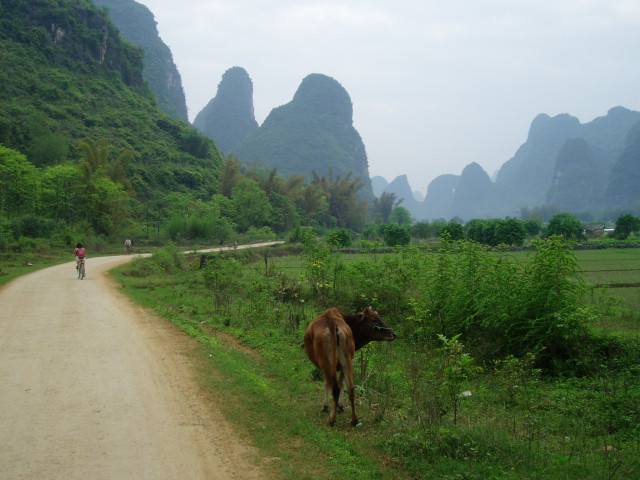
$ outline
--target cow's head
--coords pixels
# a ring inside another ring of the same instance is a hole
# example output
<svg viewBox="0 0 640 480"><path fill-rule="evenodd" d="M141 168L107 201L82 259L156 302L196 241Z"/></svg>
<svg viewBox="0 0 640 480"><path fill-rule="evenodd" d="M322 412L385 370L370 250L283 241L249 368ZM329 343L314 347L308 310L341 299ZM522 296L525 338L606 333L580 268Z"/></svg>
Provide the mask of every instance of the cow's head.
<svg viewBox="0 0 640 480"><path fill-rule="evenodd" d="M368 341L391 341L395 340L397 336L395 332L382 321L378 313L370 307L367 307L356 315L356 322L359 334Z"/></svg>

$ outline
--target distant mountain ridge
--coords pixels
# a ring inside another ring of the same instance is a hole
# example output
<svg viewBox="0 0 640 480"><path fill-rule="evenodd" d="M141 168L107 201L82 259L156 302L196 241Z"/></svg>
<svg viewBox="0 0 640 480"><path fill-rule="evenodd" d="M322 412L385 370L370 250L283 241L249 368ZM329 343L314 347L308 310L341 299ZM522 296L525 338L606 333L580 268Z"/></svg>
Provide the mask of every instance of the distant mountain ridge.
<svg viewBox="0 0 640 480"><path fill-rule="evenodd" d="M174 62L171 50L160 38L154 16L147 7L133 0L92 0L96 6L107 8L110 19L117 27L123 37L127 40L143 49L145 53L144 60L143 76L158 100L158 106L171 117L188 122L188 115L185 96L180 75Z"/></svg>
<svg viewBox="0 0 640 480"><path fill-rule="evenodd" d="M258 124L254 115L253 92L253 84L246 70L241 67L236 66L227 70L223 75L218 87L216 95L197 115L194 120L193 125L215 142L218 148L225 152L229 152L240 142L258 129Z"/></svg>
<svg viewBox="0 0 640 480"><path fill-rule="evenodd" d="M613 107L606 115L584 124L570 114L562 114L552 117L542 113L532 121L527 140L509 161L503 163L493 182L479 164L473 162L466 166L460 175L440 175L429 184L424 202L408 206L414 218L427 220L458 218L462 219L516 217L520 216L521 210L542 207L600 218L608 212L635 209L640 211L640 113L621 107ZM390 183L383 189L400 195L390 187Z"/></svg>
<svg viewBox="0 0 640 480"><path fill-rule="evenodd" d="M568 113L553 116L541 113L532 120L527 139L510 159L504 163L492 181L479 164L472 162L458 175L445 175L432 180L423 201L416 200L406 177L402 175L384 185L382 191L394 192L416 219L455 218L462 219L519 216L523 210L539 208L562 210L599 218L609 210L631 208L640 201L635 192L640 190L640 180L635 172L637 146L631 131L640 121L640 113L621 107L613 107L606 115L584 124ZM233 153L243 162L277 169L283 175L333 172L344 177L350 173L363 179L367 192L380 191L380 182L372 186L364 143L353 126L353 106L347 92L336 80L321 74L312 74L304 78L289 104L274 108L262 125L258 127L253 111L253 85L247 72L242 67L233 67L226 71L219 85L217 94L196 117L193 125L214 140L221 150ZM158 37L153 16L147 8L132 0L96 0L96 4L107 6L113 20L129 40L145 49L145 75L162 108L177 118L187 119L181 83L176 106L167 106L166 95L153 82L170 85L180 78L171 58L171 52ZM174 69L150 73L149 51L156 51L155 57L165 59ZM139 23L145 28L130 28Z"/></svg>
<svg viewBox="0 0 640 480"><path fill-rule="evenodd" d="M290 103L274 108L260 126L233 145L232 152L240 161L270 168L277 168L279 173L287 176L295 174L306 176L314 171L319 175L327 175L330 171L334 175L360 177L364 185L363 191L367 197L372 197L367 157L364 144L353 124L353 108L349 94L337 80L322 74L315 73L304 77ZM216 140L216 133L203 129L205 119L210 118L215 106L224 104L217 98L231 87L225 78L221 83L216 98L198 114L198 124L204 133ZM225 108L219 108L213 113L220 118L230 120L237 116L233 111L237 106L227 102ZM246 96L242 98L243 105L249 106L249 102ZM238 76L233 79L236 83L246 81ZM249 108L244 108L244 122Z"/></svg>

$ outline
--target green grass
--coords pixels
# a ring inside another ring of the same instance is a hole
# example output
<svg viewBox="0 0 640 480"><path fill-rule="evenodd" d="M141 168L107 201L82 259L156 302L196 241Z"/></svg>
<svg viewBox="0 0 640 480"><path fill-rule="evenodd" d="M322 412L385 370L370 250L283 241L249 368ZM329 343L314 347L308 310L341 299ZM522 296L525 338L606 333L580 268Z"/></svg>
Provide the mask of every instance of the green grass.
<svg viewBox="0 0 640 480"><path fill-rule="evenodd" d="M226 294L210 290L198 267L199 256L190 257L190 267L170 276L158 270L149 259L122 267L116 275L136 301L161 313L203 344L203 385L219 398L224 414L247 433L259 450L266 466L279 478L470 478L541 479L630 478L640 470L640 431L634 423L639 417L640 398L637 357L640 347L633 348L638 316L631 311L638 303L637 288L595 288L589 299L597 314L592 325L631 345L621 351L616 340L603 340L602 348L609 348L618 358L608 366L602 365L585 378L543 378L519 359L506 364L486 365L483 373L465 383L472 395L460 401L459 421L454 426L451 411L443 412L437 374L442 360L437 348L427 345L420 351L404 337L390 344L372 344L357 353L354 363L358 399L357 410L363 426L354 429L348 426L349 414L340 415L335 428L325 427L326 414L319 411L324 389L300 345L305 325L320 311L318 306L298 301L288 304L274 300L273 292L306 270L302 257L267 255L266 267L262 252L252 258L243 252L245 265ZM577 251L584 275L596 273L606 280L629 277L639 259L640 249ZM367 258L363 255L343 255L344 263ZM528 262L525 252L515 252L513 258Z"/></svg>
<svg viewBox="0 0 640 480"><path fill-rule="evenodd" d="M50 255L45 255L33 253L0 253L0 286L4 285L15 278L43 268L74 260L72 256L58 252Z"/></svg>
<svg viewBox="0 0 640 480"><path fill-rule="evenodd" d="M361 408L359 413L366 427L355 429L347 427L349 419L343 416L340 428L331 429L325 426L327 414L320 411L323 391L322 383L312 379L313 368L306 358L300 342L304 326L297 328L290 341L283 341L280 329L253 331L245 331L232 324L225 327L211 320L215 315L209 302L202 301L201 286L184 277L178 281L162 276L141 279L121 275L128 270L126 265L113 272L117 279L124 283L126 293L143 306L153 308L202 343L203 359L202 382L219 400L216 405L222 409L226 416L246 432L268 461L265 466L275 471L277 478L292 479L337 478L369 479L384 478L404 478L404 473L389 465L380 465L375 451L368 448L367 434L375 427L374 413ZM232 334L241 341L241 345L234 341L225 341L226 334ZM182 298L182 302L175 302L177 292ZM189 283L190 288L184 288L185 280ZM190 289L195 295L185 295ZM251 348L251 354L247 354L246 347Z"/></svg>

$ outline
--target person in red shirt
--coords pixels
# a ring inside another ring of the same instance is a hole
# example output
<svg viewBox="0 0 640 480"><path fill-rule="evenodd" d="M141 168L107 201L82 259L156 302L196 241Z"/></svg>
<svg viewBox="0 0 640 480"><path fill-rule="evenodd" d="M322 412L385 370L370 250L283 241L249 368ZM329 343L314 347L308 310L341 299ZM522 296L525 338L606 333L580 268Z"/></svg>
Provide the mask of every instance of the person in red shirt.
<svg viewBox="0 0 640 480"><path fill-rule="evenodd" d="M86 275L86 265L85 261L86 251L82 244L78 243L75 248L73 254L75 255L77 264L81 262L82 263L84 264L84 268L83 279Z"/></svg>

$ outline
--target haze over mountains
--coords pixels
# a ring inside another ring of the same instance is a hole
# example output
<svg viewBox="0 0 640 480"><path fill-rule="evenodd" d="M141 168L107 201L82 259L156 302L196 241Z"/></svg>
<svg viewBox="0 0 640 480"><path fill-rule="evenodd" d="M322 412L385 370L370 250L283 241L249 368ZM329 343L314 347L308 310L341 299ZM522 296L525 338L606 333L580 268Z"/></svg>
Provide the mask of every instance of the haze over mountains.
<svg viewBox="0 0 640 480"><path fill-rule="evenodd" d="M430 183L424 201L415 200L406 176L400 175L383 188L396 194L417 220L486 218L517 217L528 209L566 210L579 214L584 218L606 218L621 210L640 211L640 184L638 136L640 113L616 106L605 115L585 124L567 113L555 116L540 114L533 120L527 138L511 159L504 163L493 181L480 165L471 160L462 172L439 176ZM249 74L242 67L232 67L224 74L216 95L195 119L194 125L213 140L226 153L231 152L243 162L277 169L282 175L299 174L307 175L313 170L321 174L331 170L334 174L360 176L368 189L371 182L364 142L353 125L353 107L348 93L337 80L317 73L305 77L289 103L275 107L260 127L253 116L253 87ZM99 4L107 5L110 11L130 6L125 15L112 15L114 22L124 33L127 29L123 17L133 24L137 21L150 24L148 10L139 8L134 0L99 0ZM147 51L150 45L161 43L154 25L144 29L146 39L127 37ZM176 74L150 73L150 66L145 62L145 75L162 76L164 84ZM159 98L158 88L149 80L152 89Z"/></svg>

